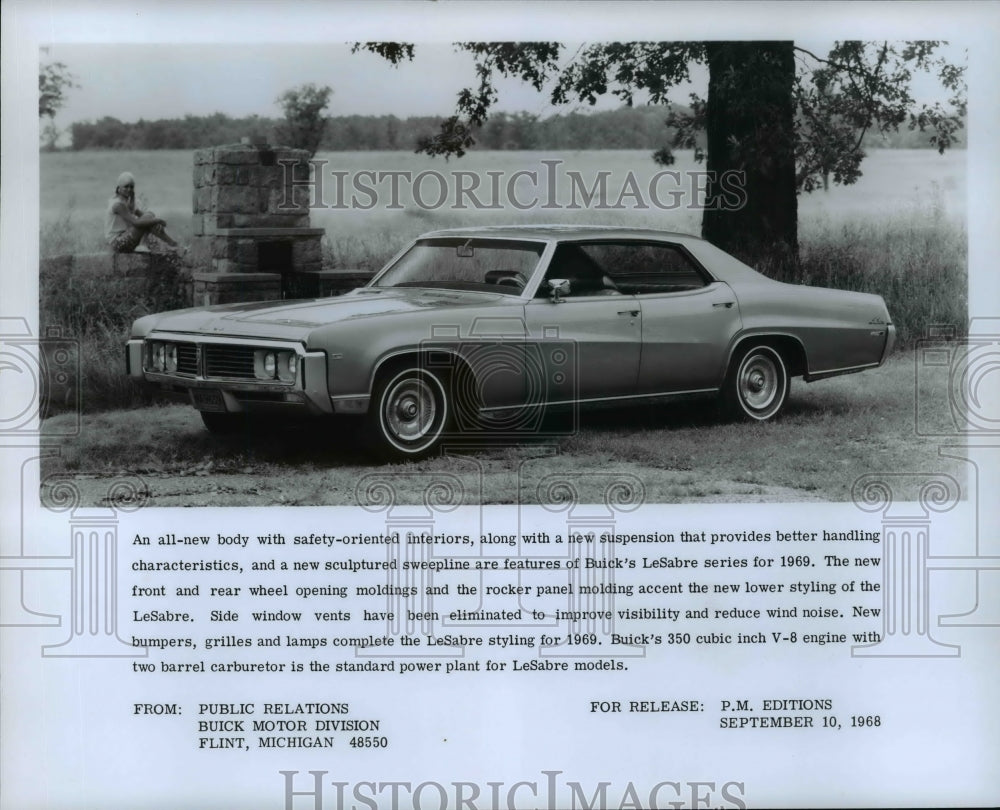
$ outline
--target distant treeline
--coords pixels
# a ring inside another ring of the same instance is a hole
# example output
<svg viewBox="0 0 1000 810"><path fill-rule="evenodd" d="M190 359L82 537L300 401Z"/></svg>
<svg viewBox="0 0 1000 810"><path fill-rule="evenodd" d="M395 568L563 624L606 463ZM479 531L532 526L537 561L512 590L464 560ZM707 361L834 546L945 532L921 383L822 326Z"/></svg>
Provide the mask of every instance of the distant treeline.
<svg viewBox="0 0 1000 810"><path fill-rule="evenodd" d="M665 126L666 110L659 107L625 107L612 111L558 114L543 118L526 112L494 114L476 135L477 148L489 150L657 149L669 143L673 133ZM254 116L237 118L218 113L208 116L195 116L128 123L108 116L94 122L78 122L70 125L71 149L76 150L94 149L125 150L191 149L238 142L245 136L266 136L271 143L281 144L281 120ZM330 116L319 151L415 150L419 140L438 131L443 118L431 116L402 118L392 115L370 116ZM866 147L915 148L929 147L927 134L905 128L886 139L869 133L863 142Z"/></svg>

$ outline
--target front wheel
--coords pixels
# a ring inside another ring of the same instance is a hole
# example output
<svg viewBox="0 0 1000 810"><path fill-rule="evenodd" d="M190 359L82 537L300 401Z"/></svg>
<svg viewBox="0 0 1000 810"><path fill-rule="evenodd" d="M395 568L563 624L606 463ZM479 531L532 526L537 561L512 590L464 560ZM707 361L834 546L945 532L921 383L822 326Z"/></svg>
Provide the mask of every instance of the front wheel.
<svg viewBox="0 0 1000 810"><path fill-rule="evenodd" d="M424 368L408 367L381 375L375 386L368 415L367 433L370 445L380 456L391 459L417 459L431 454L439 445L451 417L447 392L444 382L439 375Z"/></svg>
<svg viewBox="0 0 1000 810"><path fill-rule="evenodd" d="M786 403L789 389L789 379L786 366L779 351L768 345L756 345L742 351L734 357L726 383L725 400L729 412L737 418L764 421L776 418Z"/></svg>

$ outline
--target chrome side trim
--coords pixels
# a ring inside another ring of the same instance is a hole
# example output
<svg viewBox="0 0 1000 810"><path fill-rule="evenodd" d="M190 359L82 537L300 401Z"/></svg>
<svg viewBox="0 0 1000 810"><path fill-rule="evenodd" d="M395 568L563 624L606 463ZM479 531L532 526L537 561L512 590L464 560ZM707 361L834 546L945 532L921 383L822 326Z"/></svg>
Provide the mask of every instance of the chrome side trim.
<svg viewBox="0 0 1000 810"><path fill-rule="evenodd" d="M721 390L717 387L679 391L646 393L630 395L621 395L609 397L596 397L587 399L547 401L532 403L524 403L484 408L479 409L481 413L524 408L572 405L604 402L649 399L677 397L702 394L716 394ZM348 403L358 403L365 402L365 408L370 401L370 395L340 395L329 397L336 412L348 412L343 406ZM350 412L356 413L353 407Z"/></svg>
<svg viewBox="0 0 1000 810"><path fill-rule="evenodd" d="M878 367L882 361L877 362L821 371L808 373L802 376L806 382L811 382L830 377L859 372L871 368Z"/></svg>
<svg viewBox="0 0 1000 810"><path fill-rule="evenodd" d="M481 408L479 412L486 412L534 407L557 406L616 401L672 397L700 394L718 393L720 388L706 388L681 391L648 393L629 395L621 395L609 397L598 397L572 400L546 401L535 403L529 403Z"/></svg>
<svg viewBox="0 0 1000 810"><path fill-rule="evenodd" d="M141 340L149 341L156 340L167 342L192 342L202 344L208 343L247 346L266 348L278 348L295 351L301 355L305 353L302 342L287 339L261 338L253 338L218 335L207 335L196 332L159 332L155 330Z"/></svg>
<svg viewBox="0 0 1000 810"><path fill-rule="evenodd" d="M726 359L723 375L728 376L733 356L738 348L744 341L749 340L774 337L791 339L797 343L802 352L805 362L806 369L803 376L806 380L810 376L809 367L810 358L800 337L790 332L763 331L751 332L742 331L733 337Z"/></svg>
<svg viewBox="0 0 1000 810"><path fill-rule="evenodd" d="M461 354L454 349L447 346L426 345L424 346L401 349L385 354L376 364L369 378L369 388L365 394L355 395L338 395L337 399L354 399L361 397L369 398L374 387L374 382L378 375L381 368L389 361L395 358L410 355L418 355L429 351L446 353L464 362Z"/></svg>

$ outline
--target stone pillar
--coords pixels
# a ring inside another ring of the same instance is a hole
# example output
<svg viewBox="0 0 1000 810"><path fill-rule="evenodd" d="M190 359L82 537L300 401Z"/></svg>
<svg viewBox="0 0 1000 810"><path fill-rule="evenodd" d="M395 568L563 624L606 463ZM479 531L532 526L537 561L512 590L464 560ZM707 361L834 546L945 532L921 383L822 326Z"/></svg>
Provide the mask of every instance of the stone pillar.
<svg viewBox="0 0 1000 810"><path fill-rule="evenodd" d="M308 151L260 144L235 144L198 150L194 154L193 231L191 258L198 270L193 299L197 305L261 299L261 290L268 290L268 297L278 298L320 294L321 285L315 274L322 270L322 229L308 227L312 190ZM212 278L240 274L239 278Z"/></svg>

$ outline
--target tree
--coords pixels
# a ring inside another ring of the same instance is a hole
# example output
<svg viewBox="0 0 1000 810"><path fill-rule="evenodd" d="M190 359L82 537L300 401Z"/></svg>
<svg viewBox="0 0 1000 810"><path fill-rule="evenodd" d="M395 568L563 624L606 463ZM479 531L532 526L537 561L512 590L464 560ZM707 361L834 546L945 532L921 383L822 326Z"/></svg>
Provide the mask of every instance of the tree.
<svg viewBox="0 0 1000 810"><path fill-rule="evenodd" d="M329 86L318 87L311 83L284 92L276 101L283 110L285 121L279 132L280 136L289 146L308 150L311 158L315 154L322 140L327 123L326 109L333 91Z"/></svg>
<svg viewBox="0 0 1000 810"><path fill-rule="evenodd" d="M637 94L644 93L650 103L668 106L667 124L675 130L672 142L653 155L658 162L670 165L675 148L695 148L696 159L705 159L709 172L702 226L703 236L751 264L767 264L778 274L794 275L797 262L797 194L829 181L851 184L861 175L862 141L869 131L896 132L902 124L929 134L930 141L942 152L953 144L965 113L964 70L935 55L939 42L891 43L837 42L824 58L790 42L661 42L599 43L580 48L567 62L560 43L457 43L457 48L473 55L478 84L459 92L456 113L444 121L438 134L421 141L417 149L432 155L464 155L496 102L495 78L513 76L531 84L537 91L548 90L555 105L577 100L592 104L609 92L631 106ZM671 106L670 92L690 79L693 64L706 64L710 78L707 99L692 95L689 109L678 113ZM908 89L915 70L934 72L951 95L946 104L918 104ZM353 46L381 55L395 65L413 59L414 46L400 43L366 43ZM730 171L742 172L746 194L742 207L730 206L718 179ZM696 139L705 131L708 146L702 151Z"/></svg>
<svg viewBox="0 0 1000 810"><path fill-rule="evenodd" d="M70 88L77 86L73 76L63 62L51 62L39 66L39 119L49 119L42 127L41 137L44 147L49 150L54 150L61 132L54 122L54 118L59 109L65 104L67 92Z"/></svg>

